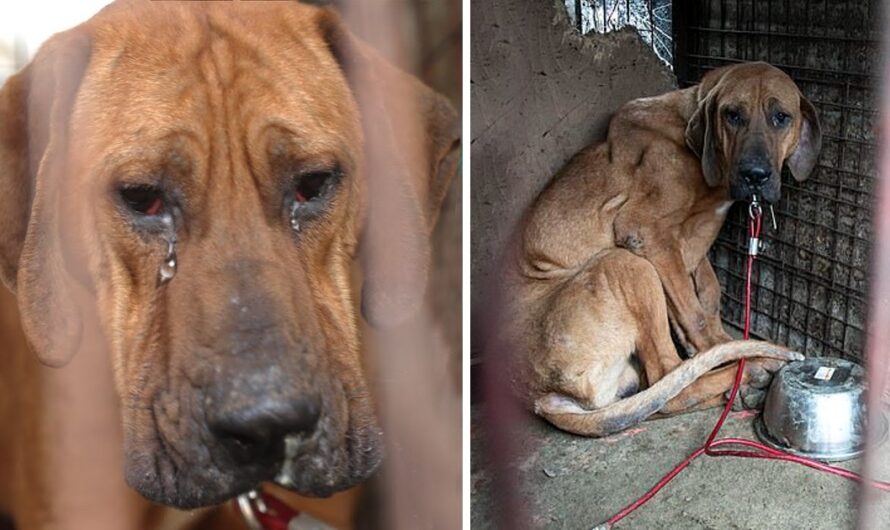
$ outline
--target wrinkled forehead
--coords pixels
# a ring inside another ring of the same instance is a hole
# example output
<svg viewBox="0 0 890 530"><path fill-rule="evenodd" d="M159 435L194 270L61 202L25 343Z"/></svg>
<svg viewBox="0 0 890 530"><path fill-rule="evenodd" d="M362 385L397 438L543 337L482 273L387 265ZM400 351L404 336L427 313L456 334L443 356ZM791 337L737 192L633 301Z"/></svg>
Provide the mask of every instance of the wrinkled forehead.
<svg viewBox="0 0 890 530"><path fill-rule="evenodd" d="M242 3L152 3L138 5L138 10L120 9L92 21L92 51L89 67L81 86L73 117L74 137L89 144L81 147L95 156L143 147L172 138L206 148L211 146L246 151L255 157L274 149L292 151L291 156L339 158L346 165L358 158L354 148L361 145L358 112L348 84L317 23L317 12L264 7L282 3L260 3L248 9L231 7Z"/></svg>
<svg viewBox="0 0 890 530"><path fill-rule="evenodd" d="M747 108L757 107L768 108L777 103L784 107L786 111L794 110L799 102L799 90L791 79L786 74L775 68L765 65L744 65L729 71L721 82L721 103L741 106Z"/></svg>

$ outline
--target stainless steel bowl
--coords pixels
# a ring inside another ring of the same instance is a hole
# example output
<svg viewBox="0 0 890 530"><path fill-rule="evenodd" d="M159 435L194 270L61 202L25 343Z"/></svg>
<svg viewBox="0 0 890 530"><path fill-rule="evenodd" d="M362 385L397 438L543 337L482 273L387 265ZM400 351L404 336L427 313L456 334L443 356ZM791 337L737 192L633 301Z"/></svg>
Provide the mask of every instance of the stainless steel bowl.
<svg viewBox="0 0 890 530"><path fill-rule="evenodd" d="M864 370L859 364L839 358L815 357L787 364L775 376L767 395L762 414L755 423L755 430L759 438L769 446L794 454L824 461L841 461L859 456L864 449L866 420ZM880 440L885 440L887 433L887 420L882 414L878 425Z"/></svg>

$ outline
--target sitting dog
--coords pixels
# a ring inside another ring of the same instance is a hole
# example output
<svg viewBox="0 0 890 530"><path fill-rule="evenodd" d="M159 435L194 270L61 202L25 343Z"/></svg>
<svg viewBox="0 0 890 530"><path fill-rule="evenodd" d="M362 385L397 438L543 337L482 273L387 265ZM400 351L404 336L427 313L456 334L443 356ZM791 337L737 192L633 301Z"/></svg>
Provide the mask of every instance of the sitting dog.
<svg viewBox="0 0 890 530"><path fill-rule="evenodd" d="M720 286L706 256L733 201L757 197L772 204L780 198L780 173L784 163L797 181L806 179L816 163L821 144L820 125L814 108L785 73L762 62L719 68L708 73L697 86L626 103L611 120L606 141L579 152L546 187L523 220L517 241L508 255L506 326L511 348L518 354L514 379L536 413L562 429L587 436L604 436L627 428L658 412L672 414L722 404L734 380L736 365L710 370L743 357L756 357L747 363L741 389L742 402L753 406L777 368L800 355L764 342L730 341L721 324L719 312ZM672 340L670 327L695 358L682 361Z"/></svg>
<svg viewBox="0 0 890 530"><path fill-rule="evenodd" d="M120 478L149 500L181 509L215 505L273 479L306 496L326 496L367 480L381 462L381 436L364 371L355 299L370 324L388 326L403 322L423 301L429 258L429 237L458 161L458 115L444 98L391 66L349 34L331 10L292 2L168 2L118 1L82 25L51 38L25 69L8 80L0 92L0 276L15 297L18 315L4 294L0 334L5 342L0 379L0 514L9 514L19 528L147 528L148 522L129 513L140 501L126 490ZM352 279L356 261L361 263L363 286L359 294ZM400 259L396 271L380 253Z"/></svg>

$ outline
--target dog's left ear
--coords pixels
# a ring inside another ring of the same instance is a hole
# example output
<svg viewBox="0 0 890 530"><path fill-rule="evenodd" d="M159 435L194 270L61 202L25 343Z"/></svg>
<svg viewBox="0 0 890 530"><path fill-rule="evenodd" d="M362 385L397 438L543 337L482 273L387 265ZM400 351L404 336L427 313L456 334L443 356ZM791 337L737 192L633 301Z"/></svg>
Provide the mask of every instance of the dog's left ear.
<svg viewBox="0 0 890 530"><path fill-rule="evenodd" d="M788 158L786 162L795 180L802 181L808 178L816 164L821 149L822 139L821 126L815 108L802 94L800 100L800 108L802 119L799 139L797 145Z"/></svg>
<svg viewBox="0 0 890 530"><path fill-rule="evenodd" d="M326 10L320 23L333 52L345 72L360 110L365 140L365 170L367 186L367 212L359 249L364 278L362 293L362 314L374 326L398 325L419 308L425 295L431 257L430 240L444 196L459 164L460 130L459 116L448 101L413 77L395 68L346 30L335 13Z"/></svg>

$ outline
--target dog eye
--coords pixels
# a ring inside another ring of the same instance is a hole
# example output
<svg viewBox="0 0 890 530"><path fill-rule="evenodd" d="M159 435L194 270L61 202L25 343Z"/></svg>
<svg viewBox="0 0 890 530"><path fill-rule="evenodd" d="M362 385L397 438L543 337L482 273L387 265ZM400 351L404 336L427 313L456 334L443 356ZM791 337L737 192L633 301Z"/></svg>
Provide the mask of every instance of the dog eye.
<svg viewBox="0 0 890 530"><path fill-rule="evenodd" d="M303 203L315 200L323 195L330 187L336 172L332 171L317 171L304 174L299 176L295 186L294 195L294 201L298 203Z"/></svg>
<svg viewBox="0 0 890 530"><path fill-rule="evenodd" d="M773 123L775 127L782 128L788 125L791 119L791 116L783 112L779 111L773 115Z"/></svg>
<svg viewBox="0 0 890 530"><path fill-rule="evenodd" d="M727 121L732 125L737 126L742 123L742 116L740 112L734 109L726 109L724 113Z"/></svg>
<svg viewBox="0 0 890 530"><path fill-rule="evenodd" d="M308 222L322 214L326 208L326 201L331 195L341 174L336 170L324 170L308 171L296 174L293 178L292 190L288 194L286 205L289 217L290 226L295 232L299 232L304 222Z"/></svg>
<svg viewBox="0 0 890 530"><path fill-rule="evenodd" d="M133 211L142 215L153 216L159 214L164 206L163 192L159 188L149 185L126 186L120 190L121 197L127 206Z"/></svg>

